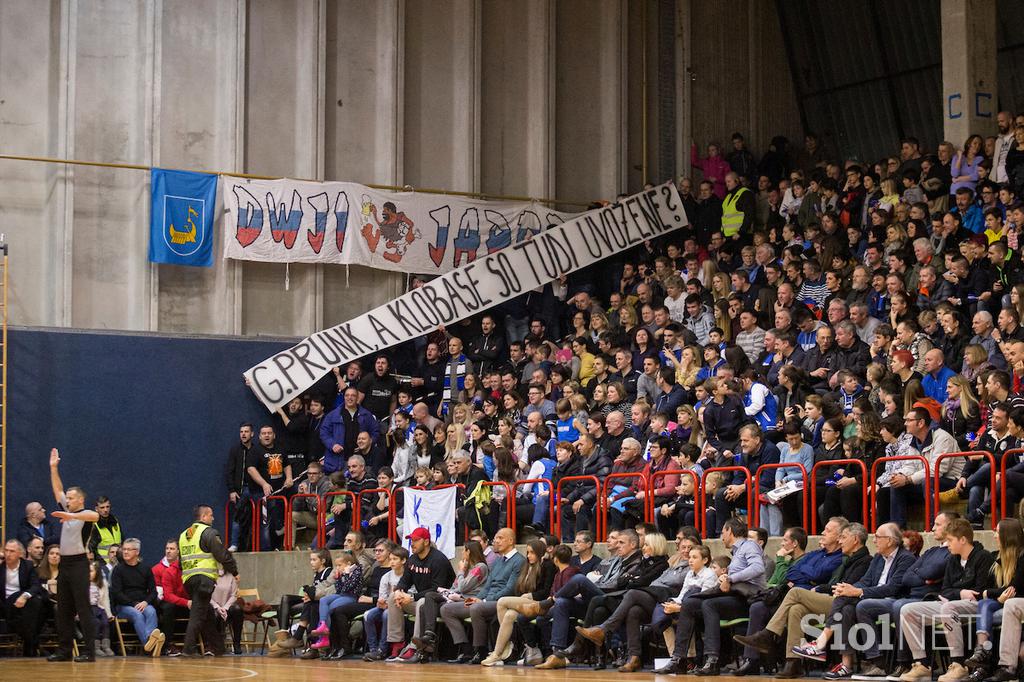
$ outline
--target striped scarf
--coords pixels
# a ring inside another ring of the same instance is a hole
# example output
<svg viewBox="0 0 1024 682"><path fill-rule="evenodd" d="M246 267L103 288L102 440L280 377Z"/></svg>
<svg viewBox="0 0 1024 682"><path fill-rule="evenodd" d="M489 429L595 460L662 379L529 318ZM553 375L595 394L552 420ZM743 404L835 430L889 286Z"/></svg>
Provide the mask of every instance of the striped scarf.
<svg viewBox="0 0 1024 682"><path fill-rule="evenodd" d="M455 383L454 390L457 392L464 390L464 384L466 372L466 358L465 354L461 354L457 357L453 357L448 366L444 378L442 400L442 414L447 415L453 395L452 377L455 376Z"/></svg>

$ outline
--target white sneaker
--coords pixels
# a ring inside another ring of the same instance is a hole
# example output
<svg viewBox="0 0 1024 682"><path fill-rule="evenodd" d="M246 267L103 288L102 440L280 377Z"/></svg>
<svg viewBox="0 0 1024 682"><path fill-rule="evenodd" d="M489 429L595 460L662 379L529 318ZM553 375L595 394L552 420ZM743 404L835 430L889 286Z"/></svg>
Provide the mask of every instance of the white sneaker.
<svg viewBox="0 0 1024 682"><path fill-rule="evenodd" d="M237 550L237 545L231 545L228 547L228 551L232 552L236 552Z"/></svg>
<svg viewBox="0 0 1024 682"><path fill-rule="evenodd" d="M900 677L901 682L916 682L920 680L931 680L932 672L930 668L925 666L919 662L914 662L910 670Z"/></svg>
<svg viewBox="0 0 1024 682"><path fill-rule="evenodd" d="M971 672L963 665L957 662L952 662L946 672L938 678L938 682L958 682L967 679Z"/></svg>

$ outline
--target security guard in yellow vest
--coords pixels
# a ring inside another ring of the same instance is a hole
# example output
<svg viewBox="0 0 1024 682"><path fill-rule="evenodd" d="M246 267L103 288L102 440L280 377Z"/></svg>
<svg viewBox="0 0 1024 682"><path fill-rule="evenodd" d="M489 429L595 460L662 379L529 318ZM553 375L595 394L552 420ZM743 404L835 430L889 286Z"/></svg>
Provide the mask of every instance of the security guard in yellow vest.
<svg viewBox="0 0 1024 682"><path fill-rule="evenodd" d="M95 532L90 542L90 549L96 558L106 562L108 557L108 551L112 545L120 545L123 537L118 520L112 513L112 504L108 497L101 495L97 498L96 508L99 518L95 526Z"/></svg>
<svg viewBox="0 0 1024 682"><path fill-rule="evenodd" d="M180 557L184 587L191 601L190 615L185 637L184 656L198 656L197 643L201 633L205 647L216 655L223 655L224 639L218 633L216 625L216 613L210 604L220 568L237 579L238 571L235 559L225 547L218 533L212 526L214 518L212 508L207 505L198 505L194 510L194 523L181 533L179 540Z"/></svg>
<svg viewBox="0 0 1024 682"><path fill-rule="evenodd" d="M735 172L726 173L725 180L727 193L722 203L722 231L725 239L737 239L741 236L749 238L755 218L756 203L753 193L747 188L740 184L739 177Z"/></svg>

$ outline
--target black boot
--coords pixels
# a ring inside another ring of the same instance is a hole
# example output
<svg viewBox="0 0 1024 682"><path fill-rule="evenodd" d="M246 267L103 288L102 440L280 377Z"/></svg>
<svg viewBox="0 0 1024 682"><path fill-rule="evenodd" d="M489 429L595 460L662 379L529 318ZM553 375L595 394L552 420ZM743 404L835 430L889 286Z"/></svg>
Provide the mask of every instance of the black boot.
<svg viewBox="0 0 1024 682"><path fill-rule="evenodd" d="M654 674L686 674L686 664L684 659L673 657L666 665L661 668L655 669Z"/></svg>
<svg viewBox="0 0 1024 682"><path fill-rule="evenodd" d="M699 676L716 676L720 674L720 669L718 657L714 655L708 655L703 666L699 668L694 673Z"/></svg>
<svg viewBox="0 0 1024 682"><path fill-rule="evenodd" d="M768 630L762 630L751 636L741 635L734 635L733 639L740 644L744 646L748 646L764 654L769 654L778 648L780 644L779 637L774 633Z"/></svg>
<svg viewBox="0 0 1024 682"><path fill-rule="evenodd" d="M988 682L1011 682L1018 679L1018 674L1015 672L1011 672L1006 666L999 666L990 678L988 678Z"/></svg>
<svg viewBox="0 0 1024 682"><path fill-rule="evenodd" d="M776 677L782 679L793 679L803 677L804 673L802 662L797 659L787 659L785 664L781 671L776 674Z"/></svg>
<svg viewBox="0 0 1024 682"><path fill-rule="evenodd" d="M479 665L483 660L487 658L488 652L486 647L477 647L474 655L469 662L470 665Z"/></svg>
<svg viewBox="0 0 1024 682"><path fill-rule="evenodd" d="M964 661L964 666L970 670L974 670L980 668L987 668L992 661L992 644L988 642L983 643L978 643L973 651L973 655Z"/></svg>
<svg viewBox="0 0 1024 682"><path fill-rule="evenodd" d="M468 643L464 643L460 645L460 652L456 658L448 660L447 662L453 664L465 664L470 662L473 657L473 653L471 645Z"/></svg>
<svg viewBox="0 0 1024 682"><path fill-rule="evenodd" d="M757 675L760 671L760 664L758 659L742 658L739 665L732 674L736 676Z"/></svg>

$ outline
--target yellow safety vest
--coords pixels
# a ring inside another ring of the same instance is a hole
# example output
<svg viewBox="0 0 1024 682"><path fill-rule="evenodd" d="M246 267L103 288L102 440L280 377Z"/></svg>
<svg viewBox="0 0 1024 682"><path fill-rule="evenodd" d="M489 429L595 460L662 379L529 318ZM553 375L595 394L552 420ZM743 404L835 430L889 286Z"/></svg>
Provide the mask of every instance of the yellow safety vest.
<svg viewBox="0 0 1024 682"><path fill-rule="evenodd" d="M105 561L106 555L110 546L115 544L120 545L122 538L119 523L109 527L103 527L96 523L96 529L99 535L98 552Z"/></svg>
<svg viewBox="0 0 1024 682"><path fill-rule="evenodd" d="M210 553L202 550L200 546L200 541L202 534L209 526L196 521L179 536L179 547L182 570L182 582L186 581L190 578L199 575L204 575L215 581L218 577L219 564Z"/></svg>
<svg viewBox="0 0 1024 682"><path fill-rule="evenodd" d="M723 234L726 238L730 238L738 233L744 221L744 213L738 210L737 206L739 199L743 193L751 191L745 187L740 187L723 201L722 230Z"/></svg>

